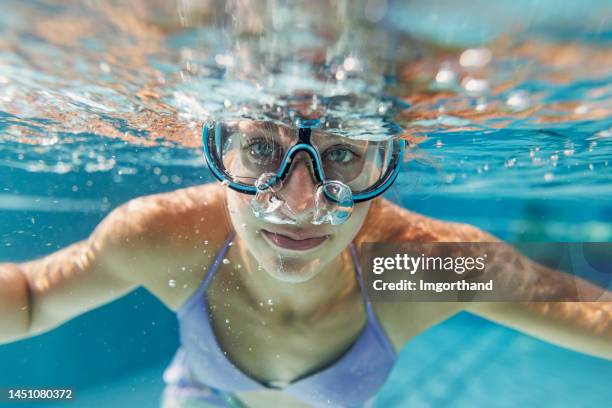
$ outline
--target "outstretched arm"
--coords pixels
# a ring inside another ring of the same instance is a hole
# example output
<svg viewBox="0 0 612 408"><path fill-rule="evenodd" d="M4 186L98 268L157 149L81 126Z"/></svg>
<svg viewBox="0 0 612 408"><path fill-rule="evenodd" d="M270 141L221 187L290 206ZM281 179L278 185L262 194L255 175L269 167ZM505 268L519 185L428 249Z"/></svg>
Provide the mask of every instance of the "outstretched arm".
<svg viewBox="0 0 612 408"><path fill-rule="evenodd" d="M554 344L595 356L612 360L612 302L558 302L510 303L506 302L488 303L477 302L468 304L466 310L490 320L515 329Z"/></svg>
<svg viewBox="0 0 612 408"><path fill-rule="evenodd" d="M393 321L391 328L398 330L398 338L405 342L421 331L461 310L465 310L498 323L518 330L557 345L603 358L612 359L612 300L612 293L608 292L602 295L602 289L582 279L534 263L509 246L502 246L499 251L496 272L506 276L495 275L496 281L530 282L526 287L533 293L543 293L553 298L563 299L578 291L592 299L599 298L607 301L588 302L432 302L422 309L416 322L406 323L404 318L399 316L413 315L420 303L410 302L398 302L380 303L385 308L393 309L388 318ZM497 238L470 225L440 221L408 211L385 200L379 200L373 207L371 218L359 237L358 242L502 242Z"/></svg>
<svg viewBox="0 0 612 408"><path fill-rule="evenodd" d="M476 302L464 303L465 310L500 324L510 327L548 342L577 351L612 360L612 294L581 278L537 264L509 246L504 245L499 251L502 259L497 273L504 276L495 276L497 280L528 283L527 288L531 293L540 293L556 299L574 299L577 291L590 299L602 299L596 302L559 301L517 302ZM472 226L456 224L456 228L472 236L471 242L499 242L498 239Z"/></svg>
<svg viewBox="0 0 612 408"><path fill-rule="evenodd" d="M171 309L176 309L185 299L194 285L187 285L183 282L196 282L203 277L209 258L203 255L203 248L213 253L228 232L224 221L222 195L214 184L183 189L168 193L136 198L112 211L97 227L89 238L40 259L20 264L0 264L0 344L37 334L51 329L70 319L114 300L142 285ZM167 287L170 276L177 281L177 289ZM202 246L208 240L210 245Z"/></svg>
<svg viewBox="0 0 612 408"><path fill-rule="evenodd" d="M105 247L97 244L104 241L101 230L89 238L71 245L44 258L20 264L0 264L0 343L16 340L46 331L78 315L118 298L133 289L136 285L128 279L119 275L104 262ZM114 211L106 218L105 223L112 223L118 212Z"/></svg>
<svg viewBox="0 0 612 408"><path fill-rule="evenodd" d="M503 245L499 250L501 266L496 273L495 279L499 281L514 281L517 286L521 281L531 294L546 294L548 299L575 299L576 292L580 293L588 299L601 299L596 302L563 301L513 302L476 302L464 303L465 310L500 324L510 327L548 342L580 352L612 360L612 294L581 278L535 263L510 246ZM471 226L457 224L457 228L473 235L472 242L499 242L496 238Z"/></svg>

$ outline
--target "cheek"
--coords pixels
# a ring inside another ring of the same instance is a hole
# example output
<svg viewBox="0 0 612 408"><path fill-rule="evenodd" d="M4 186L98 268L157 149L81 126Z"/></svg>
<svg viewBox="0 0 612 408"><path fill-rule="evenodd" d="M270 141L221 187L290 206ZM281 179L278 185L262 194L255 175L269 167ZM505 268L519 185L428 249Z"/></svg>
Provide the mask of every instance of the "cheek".
<svg viewBox="0 0 612 408"><path fill-rule="evenodd" d="M370 206L370 202L366 202L364 203L360 203L355 205L352 213L347 223L349 224L355 234L359 231L365 220L369 211Z"/></svg>
<svg viewBox="0 0 612 408"><path fill-rule="evenodd" d="M346 222L339 226L334 231L334 235L339 238L343 245L348 245L355 237L361 228L367 216L370 206L369 202L356 204L350 217Z"/></svg>
<svg viewBox="0 0 612 408"><path fill-rule="evenodd" d="M248 244L249 249L253 249L253 242L257 240L258 236L256 236L257 223L251 209L250 202L252 196L236 192L230 191L227 192L227 203L229 215L234 230L240 237L240 238Z"/></svg>
<svg viewBox="0 0 612 408"><path fill-rule="evenodd" d="M230 218L234 229L240 238L245 242L248 249L253 253L258 253L256 249L260 249L263 242L257 232L257 226L256 219L251 210L250 203L252 196L228 190L227 195L227 202Z"/></svg>
<svg viewBox="0 0 612 408"><path fill-rule="evenodd" d="M246 222L251 213L250 208L250 201L252 197L249 195L236 192L228 189L227 195L227 199L228 207L232 220L240 219Z"/></svg>

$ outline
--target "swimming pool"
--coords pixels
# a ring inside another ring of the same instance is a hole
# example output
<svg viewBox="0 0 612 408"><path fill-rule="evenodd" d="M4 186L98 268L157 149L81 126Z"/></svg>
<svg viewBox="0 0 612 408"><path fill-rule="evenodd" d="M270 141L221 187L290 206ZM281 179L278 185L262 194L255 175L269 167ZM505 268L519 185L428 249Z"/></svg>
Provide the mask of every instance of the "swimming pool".
<svg viewBox="0 0 612 408"><path fill-rule="evenodd" d="M426 45L399 55L411 63L390 84L409 106L397 120L417 138L426 135L386 197L412 210L443 219L473 224L508 241L608 241L612 240L612 71L610 9L603 1L561 10L551 2L519 2L513 7L497 5L516 21L525 9L535 15L510 44L495 39L511 28L481 21L475 11L441 1L430 6L416 1L412 14L389 1L395 11L375 23L389 32L415 35L460 46L456 51L432 50ZM138 3L122 7L109 3L65 4L38 2L10 2L0 19L0 261L22 261L47 254L88 236L97 223L113 208L134 197L212 181L199 150L199 119L205 111L224 106L241 88L224 84L220 75L230 62L216 31L209 28L210 14L188 8L189 2L153 7ZM593 406L610 404L612 363L552 346L463 312L417 337L403 351L399 362L377 399L378 406ZM0 385L37 387L68 386L76 389L75 407L156 406L163 387L161 373L178 346L177 318L141 288L119 300L82 316L49 333L0 348ZM465 19L444 17L451 9L465 12ZM465 21L477 24L478 29L466 30ZM355 86L377 82L369 76ZM436 31L436 18L448 21ZM371 9L372 22L380 14ZM383 75L374 68L370 76Z"/></svg>

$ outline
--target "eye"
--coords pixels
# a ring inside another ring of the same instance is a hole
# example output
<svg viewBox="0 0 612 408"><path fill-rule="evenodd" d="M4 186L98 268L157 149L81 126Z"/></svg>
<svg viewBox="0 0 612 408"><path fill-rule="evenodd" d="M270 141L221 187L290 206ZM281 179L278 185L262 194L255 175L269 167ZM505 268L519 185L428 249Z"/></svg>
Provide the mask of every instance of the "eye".
<svg viewBox="0 0 612 408"><path fill-rule="evenodd" d="M262 139L259 139L251 142L247 145L247 149L250 155L254 158L260 160L264 160L269 158L273 156L275 151L275 147L273 143Z"/></svg>
<svg viewBox="0 0 612 408"><path fill-rule="evenodd" d="M358 157L353 151L345 147L335 147L327 151L325 155L326 159L330 160L335 163L340 164L347 164L354 160Z"/></svg>

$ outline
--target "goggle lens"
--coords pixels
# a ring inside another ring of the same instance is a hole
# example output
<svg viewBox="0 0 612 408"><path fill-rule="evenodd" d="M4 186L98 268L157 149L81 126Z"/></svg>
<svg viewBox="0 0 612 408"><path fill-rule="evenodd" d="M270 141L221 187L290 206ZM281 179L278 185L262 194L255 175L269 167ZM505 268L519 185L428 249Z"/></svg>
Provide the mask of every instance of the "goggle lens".
<svg viewBox="0 0 612 408"><path fill-rule="evenodd" d="M210 149L214 161L219 164L223 173L233 181L243 185L255 187L262 174L281 174L286 166L291 166L291 151L300 141L297 129L267 121L241 120L232 123L228 122L214 124L209 131L214 148ZM311 154L322 173L322 181L336 180L348 186L355 195L375 187L383 181L396 163L398 150L397 140L392 139L380 140L360 140L329 134L314 128L310 133Z"/></svg>

